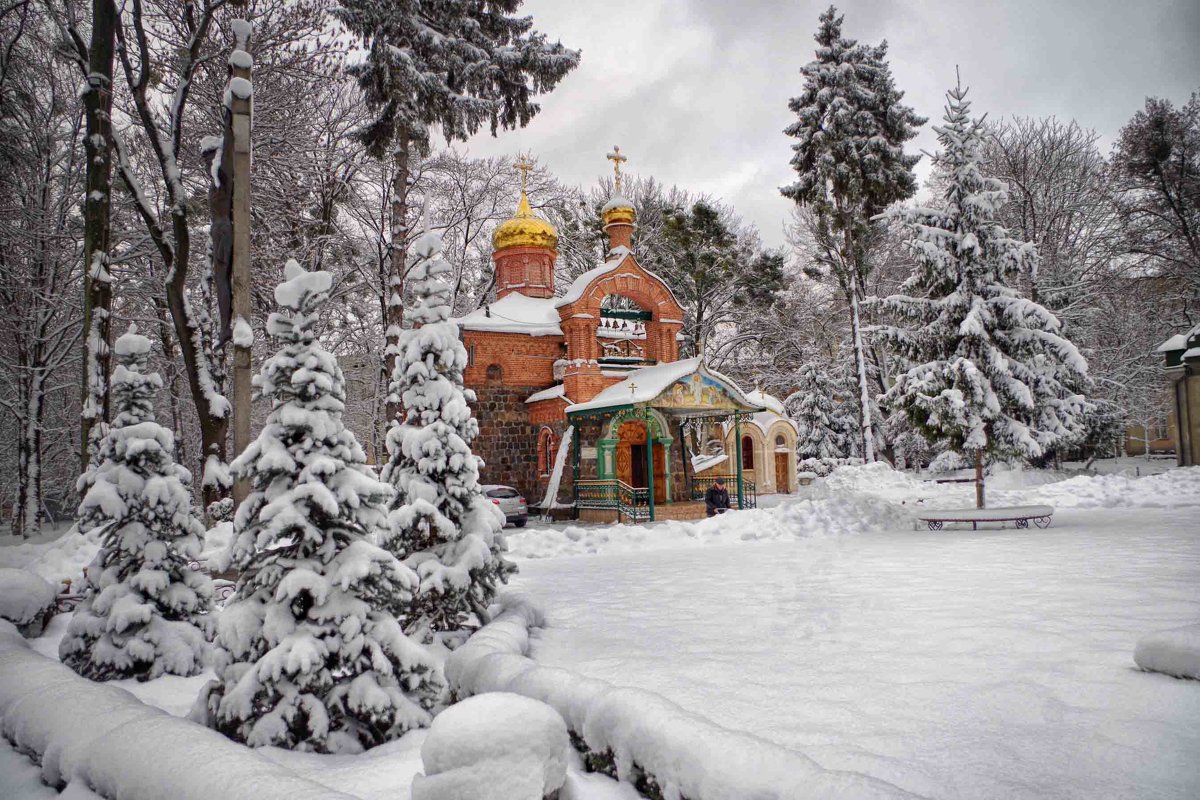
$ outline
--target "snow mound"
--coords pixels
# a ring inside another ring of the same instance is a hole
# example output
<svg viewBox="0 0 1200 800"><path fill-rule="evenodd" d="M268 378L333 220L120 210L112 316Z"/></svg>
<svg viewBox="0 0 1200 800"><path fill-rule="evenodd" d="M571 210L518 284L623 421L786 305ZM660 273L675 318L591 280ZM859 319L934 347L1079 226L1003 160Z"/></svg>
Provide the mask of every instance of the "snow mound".
<svg viewBox="0 0 1200 800"><path fill-rule="evenodd" d="M502 613L449 656L444 669L449 685L460 696L489 692L516 692L545 702L556 709L602 769L629 783L642 778L656 782L663 797L696 800L726 800L730 798L754 798L758 800L789 800L808 797L861 799L912 796L891 784L856 773L827 770L805 756L750 734L728 730L651 692L615 686L604 681L585 678L567 670L540 666L528 658L530 627L542 625L542 612L516 596L504 597Z"/></svg>
<svg viewBox="0 0 1200 800"><path fill-rule="evenodd" d="M1175 468L1161 474L1139 477L1112 475L1079 476L1022 491L1020 502L1049 504L1059 508L1177 507L1200 505L1200 467Z"/></svg>
<svg viewBox="0 0 1200 800"><path fill-rule="evenodd" d="M0 617L18 626L25 626L44 616L48 609L54 604L57 593L57 587L36 574L24 570L9 568L0 568Z"/></svg>
<svg viewBox="0 0 1200 800"><path fill-rule="evenodd" d="M1200 623L1150 634L1140 639L1135 647L1134 662L1144 670L1158 672L1177 677L1200 680Z"/></svg>
<svg viewBox="0 0 1200 800"><path fill-rule="evenodd" d="M908 493L915 497L925 489L923 482L910 474L895 470L887 462L875 462L868 464L841 466L836 469L825 478L823 485L827 493L850 494Z"/></svg>
<svg viewBox="0 0 1200 800"><path fill-rule="evenodd" d="M895 528L909 523L910 518L906 510L880 499L864 496L837 496L814 499L793 500L771 508L737 511L699 521L663 521L649 525L573 525L562 528L535 528L508 535L509 556L535 558L643 550L671 549L681 546L736 543L746 541L790 540L821 536L850 535Z"/></svg>
<svg viewBox="0 0 1200 800"><path fill-rule="evenodd" d="M519 800L542 797L561 788L565 781L570 743L566 725L559 714L547 704L517 694L494 692L471 697L447 709L436 717L421 749L427 778L414 780L414 797L444 800L455 797L490 798L497 800Z"/></svg>
<svg viewBox="0 0 1200 800"><path fill-rule="evenodd" d="M170 798L174 800L251 800L330 800L351 797L306 779L211 730L143 704L123 688L82 679L60 662L33 652L8 622L0 622L0 737L39 762L42 782L57 788L75 780L88 785L97 795L108 798Z"/></svg>

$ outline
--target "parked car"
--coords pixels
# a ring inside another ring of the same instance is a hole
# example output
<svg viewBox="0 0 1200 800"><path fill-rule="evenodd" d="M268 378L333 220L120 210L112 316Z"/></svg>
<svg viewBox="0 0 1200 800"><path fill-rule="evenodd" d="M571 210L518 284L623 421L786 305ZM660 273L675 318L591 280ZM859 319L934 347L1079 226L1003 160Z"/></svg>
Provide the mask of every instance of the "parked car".
<svg viewBox="0 0 1200 800"><path fill-rule="evenodd" d="M528 511L526 499L514 488L502 485L483 485L483 489L486 496L505 514L506 522L521 528L526 525L528 518Z"/></svg>

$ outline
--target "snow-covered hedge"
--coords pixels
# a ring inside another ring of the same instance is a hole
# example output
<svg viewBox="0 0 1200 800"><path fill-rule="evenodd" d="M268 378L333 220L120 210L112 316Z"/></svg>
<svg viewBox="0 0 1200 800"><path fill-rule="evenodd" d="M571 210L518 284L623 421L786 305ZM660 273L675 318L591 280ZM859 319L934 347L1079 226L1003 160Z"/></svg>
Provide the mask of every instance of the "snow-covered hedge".
<svg viewBox="0 0 1200 800"><path fill-rule="evenodd" d="M461 800L465 798L488 798L492 800L532 800L555 795L565 782L570 745L568 732L562 717L547 704L514 693L490 692L456 703L435 718L421 749L425 775L413 778L413 800Z"/></svg>
<svg viewBox="0 0 1200 800"><path fill-rule="evenodd" d="M0 621L0 732L16 749L40 763L42 781L59 788L73 781L82 781L97 794L110 800L239 800L294 800L352 798L302 777L211 730L144 704L122 688L82 679L61 663L33 652L9 623Z"/></svg>
<svg viewBox="0 0 1200 800"><path fill-rule="evenodd" d="M827 770L805 756L750 734L725 729L651 692L615 686L604 681L586 678L564 669L538 665L528 657L530 628L543 625L542 612L520 597L508 596L495 619L449 656L444 670L452 691L460 698L484 692L513 692L545 702L561 714L590 769L605 772L634 785L646 797L674 800L726 800L730 798L754 798L758 800L797 800L801 798L892 798L913 796L894 786L860 774Z"/></svg>
<svg viewBox="0 0 1200 800"><path fill-rule="evenodd" d="M1144 670L1158 672L1176 677L1200 680L1200 624L1196 624L1174 629L1153 633L1141 638L1136 645L1134 656L1135 663Z"/></svg>
<svg viewBox="0 0 1200 800"><path fill-rule="evenodd" d="M30 571L8 568L0 568L0 618L13 623L24 635L39 636L45 624L53 614L57 593L57 587Z"/></svg>

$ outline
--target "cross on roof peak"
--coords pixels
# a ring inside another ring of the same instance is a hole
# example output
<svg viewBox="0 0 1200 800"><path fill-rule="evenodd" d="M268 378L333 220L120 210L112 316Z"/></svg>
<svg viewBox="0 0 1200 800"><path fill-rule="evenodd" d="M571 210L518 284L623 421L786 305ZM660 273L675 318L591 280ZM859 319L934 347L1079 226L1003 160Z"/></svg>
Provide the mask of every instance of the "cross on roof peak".
<svg viewBox="0 0 1200 800"><path fill-rule="evenodd" d="M616 194L620 196L622 185L621 164L627 161L627 157L621 154L618 146L614 144L613 151L606 155L607 159L613 161L614 165L615 186Z"/></svg>
<svg viewBox="0 0 1200 800"><path fill-rule="evenodd" d="M527 154L519 154L514 167L521 175L521 189L522 193L526 192L528 173L534 169L535 163Z"/></svg>

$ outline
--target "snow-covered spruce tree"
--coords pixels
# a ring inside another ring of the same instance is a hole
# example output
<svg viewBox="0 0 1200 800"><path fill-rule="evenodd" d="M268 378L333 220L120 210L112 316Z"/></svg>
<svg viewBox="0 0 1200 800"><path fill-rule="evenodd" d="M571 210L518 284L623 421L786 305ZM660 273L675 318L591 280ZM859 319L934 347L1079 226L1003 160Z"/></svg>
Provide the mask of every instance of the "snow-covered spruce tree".
<svg viewBox="0 0 1200 800"><path fill-rule="evenodd" d="M980 151L985 133L981 120L971 119L965 90L959 86L949 92L944 125L936 129L941 147L933 162L947 176L941 208L905 208L889 213L911 236L908 244L916 260L915 271L896 294L878 302L894 324L875 331L909 366L884 396L885 406L906 415L910 424L930 441L973 456L977 472L977 505L983 507L982 462L985 453L1038 458L1048 447L1081 435L1088 402L1068 387L1086 385L1087 364L1073 344L1061 335L1059 321L1045 308L1020 295L1010 284L1037 254L1033 245L1014 240L996 220L996 212L1007 199L1004 184L979 172Z"/></svg>
<svg viewBox="0 0 1200 800"><path fill-rule="evenodd" d="M870 264L867 256L873 218L894 202L912 197L917 187L912 169L920 158L904 154L903 144L917 135L915 129L927 121L901 102L904 94L895 87L887 59L887 44L864 45L842 36L842 19L832 5L821 16L816 38L816 58L802 69L804 84L802 93L788 102L797 119L784 132L795 140L791 165L798 174L797 182L781 188L782 194L813 211L812 233L825 268L831 272L845 298L850 318L863 458L868 462L875 461L877 424L871 409L871 391L860 316L860 305Z"/></svg>
<svg viewBox="0 0 1200 800"><path fill-rule="evenodd" d="M434 664L424 648L406 637L390 609L409 600L418 583L414 573L369 539L372 531L384 521L390 488L372 475L360 445L343 424L344 378L335 358L317 343L314 327L332 284L328 272L307 272L290 260L274 297L282 310L269 316L268 330L283 345L254 379L257 392L273 404L262 433L231 465L236 477L248 480L251 492L238 509L228 559L240 574L234 597L218 619L214 680L202 692L193 715L230 737L248 744L320 752L359 752L430 722L429 712L441 691Z"/></svg>
<svg viewBox="0 0 1200 800"><path fill-rule="evenodd" d="M173 462L174 435L154 420L153 401L163 382L157 373L145 373L152 343L133 326L114 343L118 365L111 376L111 399L116 415L97 452L98 465L79 478L80 504L77 517L81 532L97 531L102 545L89 568L84 600L75 612L59 650L62 661L83 676L96 680L135 677L144 681L168 674L187 676L202 670L212 590L208 574L189 568L189 561L199 555L204 527L192 514L189 471Z"/></svg>
<svg viewBox="0 0 1200 800"><path fill-rule="evenodd" d="M797 423L799 430L796 446L797 456L802 459L835 459L845 457L842 429L846 426L836 400L837 386L815 364L805 364L799 372L796 390L784 401L790 417Z"/></svg>
<svg viewBox="0 0 1200 800"><path fill-rule="evenodd" d="M382 543L420 575L420 590L405 622L406 630L424 635L464 628L472 614L483 624L499 583L504 582L516 567L504 559L503 516L484 496L478 482L480 459L469 449L479 430L468 403L475 400L473 391L463 389L463 372L468 358L455 323L449 321L451 288L444 278L452 269L442 256L442 238L428 231L412 245L416 262L409 275L417 302L409 316L417 327L404 331L400 341L401 357L395 369L391 391L403 401L404 422L391 428L388 438L389 461L382 474L397 490Z"/></svg>

